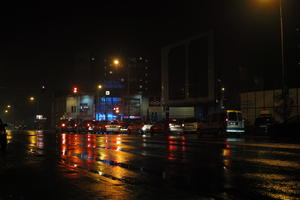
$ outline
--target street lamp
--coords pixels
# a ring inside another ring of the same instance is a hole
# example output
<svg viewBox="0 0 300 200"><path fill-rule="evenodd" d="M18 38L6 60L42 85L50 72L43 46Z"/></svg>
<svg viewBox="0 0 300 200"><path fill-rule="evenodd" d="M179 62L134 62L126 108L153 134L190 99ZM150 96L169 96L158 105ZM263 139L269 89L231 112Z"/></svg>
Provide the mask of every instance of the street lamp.
<svg viewBox="0 0 300 200"><path fill-rule="evenodd" d="M39 103L34 96L30 96L29 99L30 104L33 104L33 112L34 126L36 126L35 121L37 115L39 111L39 107L38 103Z"/></svg>
<svg viewBox="0 0 300 200"><path fill-rule="evenodd" d="M96 102L97 106L95 108L95 120L97 117L97 110L100 111L100 106L101 108L100 103L101 102L100 99L101 95L100 94L101 89L102 91L103 86L100 84L98 84L97 87L97 91L96 98L97 98L95 102Z"/></svg>
<svg viewBox="0 0 300 200"><path fill-rule="evenodd" d="M281 64L282 80L282 84L283 92L286 85L286 81L285 70L286 72L285 65L284 48L284 29L283 8L283 0L279 0L279 8L280 24L280 35L281 51ZM261 1L265 1L267 0L263 0Z"/></svg>
<svg viewBox="0 0 300 200"><path fill-rule="evenodd" d="M120 63L119 59L115 59L114 58L113 63L115 66L119 66L120 64Z"/></svg>
<svg viewBox="0 0 300 200"><path fill-rule="evenodd" d="M127 64L127 70L126 68L127 74L127 96L126 94L127 98L127 115L129 120L130 116L130 66L128 62ZM119 65L120 67L121 63L119 59L114 59L113 62L114 66L118 67Z"/></svg>
<svg viewBox="0 0 300 200"><path fill-rule="evenodd" d="M284 104L283 111L284 122L286 122L288 116L287 115L287 109L288 93L288 88L286 82L286 71L285 66L284 49L284 30L283 17L282 0L279 0L280 14L280 19L281 43L281 54L282 76L282 92L283 100Z"/></svg>
<svg viewBox="0 0 300 200"><path fill-rule="evenodd" d="M286 81L286 70L285 66L284 47L284 29L283 10L283 0L279 0L279 5L280 23L280 29L281 55L281 67L282 85L282 90L283 108L283 116L285 123L286 121L288 116L287 115L287 103L289 94L288 93L288 89Z"/></svg>

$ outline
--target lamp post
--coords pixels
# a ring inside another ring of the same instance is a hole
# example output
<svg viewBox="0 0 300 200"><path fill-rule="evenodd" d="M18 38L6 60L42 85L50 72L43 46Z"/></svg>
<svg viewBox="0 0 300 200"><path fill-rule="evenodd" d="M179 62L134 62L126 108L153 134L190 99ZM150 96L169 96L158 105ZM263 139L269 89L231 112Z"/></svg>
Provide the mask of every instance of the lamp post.
<svg viewBox="0 0 300 200"><path fill-rule="evenodd" d="M97 92L96 99L97 97L96 104L97 106L95 108L95 120L97 117L96 118L97 113L97 110L100 110L100 101L101 103L100 99L101 95L100 94L101 89L102 91L103 86L100 84L98 84L97 88Z"/></svg>
<svg viewBox="0 0 300 200"><path fill-rule="evenodd" d="M283 114L284 122L286 122L288 117L287 108L288 110L288 105L287 105L289 93L288 95L288 89L286 81L286 72L285 65L284 48L284 28L283 13L282 0L279 0L280 19L280 26L281 44L281 61L282 79L282 89L283 107Z"/></svg>
<svg viewBox="0 0 300 200"><path fill-rule="evenodd" d="M280 33L281 51L281 69L282 87L282 91L283 109L282 111L284 122L286 122L288 115L288 95L289 97L288 91L288 87L286 81L286 69L285 65L284 48L284 30L283 7L283 0L279 0L279 6L280 24Z"/></svg>
<svg viewBox="0 0 300 200"><path fill-rule="evenodd" d="M280 27L281 43L281 57L282 63L281 61L282 69L282 78L283 90L286 86L285 78L285 67L284 50L284 32L283 17L282 0L278 0L281 2L279 2L280 6L279 4L280 14Z"/></svg>
<svg viewBox="0 0 300 200"><path fill-rule="evenodd" d="M127 98L126 96L127 102L126 102L127 104L127 116L129 121L130 115L130 65L128 61L127 66L127 70L126 68L127 74L127 96L126 94ZM122 64L120 60L116 58L113 60L113 64L115 67L119 67Z"/></svg>
<svg viewBox="0 0 300 200"><path fill-rule="evenodd" d="M31 104L33 104L34 108L34 117L33 115L34 121L34 127L37 128L36 125L36 118L39 111L38 110L38 103L37 99L33 96L30 96L29 99L28 99Z"/></svg>

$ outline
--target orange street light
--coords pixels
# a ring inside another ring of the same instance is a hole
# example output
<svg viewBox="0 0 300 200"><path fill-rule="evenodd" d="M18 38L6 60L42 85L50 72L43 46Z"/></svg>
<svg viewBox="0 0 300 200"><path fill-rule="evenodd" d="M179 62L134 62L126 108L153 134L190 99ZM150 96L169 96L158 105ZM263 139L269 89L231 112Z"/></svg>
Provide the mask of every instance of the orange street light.
<svg viewBox="0 0 300 200"><path fill-rule="evenodd" d="M30 101L34 101L35 99L33 96L29 98Z"/></svg>
<svg viewBox="0 0 300 200"><path fill-rule="evenodd" d="M117 66L121 63L120 62L119 59L114 59L113 62L114 65Z"/></svg>

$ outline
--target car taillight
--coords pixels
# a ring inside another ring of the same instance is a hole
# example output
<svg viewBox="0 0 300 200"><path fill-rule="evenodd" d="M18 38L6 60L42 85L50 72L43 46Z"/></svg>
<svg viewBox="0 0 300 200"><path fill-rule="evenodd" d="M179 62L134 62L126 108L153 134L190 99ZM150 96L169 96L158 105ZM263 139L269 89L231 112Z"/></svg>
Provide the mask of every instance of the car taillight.
<svg viewBox="0 0 300 200"><path fill-rule="evenodd" d="M62 127L66 127L65 126L64 122L63 124L61 124Z"/></svg>
<svg viewBox="0 0 300 200"><path fill-rule="evenodd" d="M73 125L76 127L77 127L77 124Z"/></svg>
<svg viewBox="0 0 300 200"><path fill-rule="evenodd" d="M88 122L87 127L90 127L90 124Z"/></svg>
<svg viewBox="0 0 300 200"><path fill-rule="evenodd" d="M109 126L110 125L105 125L105 128L108 128Z"/></svg>

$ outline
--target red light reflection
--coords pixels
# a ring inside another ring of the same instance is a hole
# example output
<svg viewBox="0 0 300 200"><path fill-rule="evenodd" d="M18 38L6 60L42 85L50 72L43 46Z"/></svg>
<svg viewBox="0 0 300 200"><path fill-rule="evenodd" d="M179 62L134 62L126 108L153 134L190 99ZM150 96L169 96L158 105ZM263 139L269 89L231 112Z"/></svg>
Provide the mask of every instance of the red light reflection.
<svg viewBox="0 0 300 200"><path fill-rule="evenodd" d="M186 140L185 136L181 136L180 139L181 140L175 140L176 138L169 136L168 139L168 144L169 144L168 148L169 152L168 156L168 160L176 160L178 158L178 154L179 155L186 152L186 144L185 140Z"/></svg>

